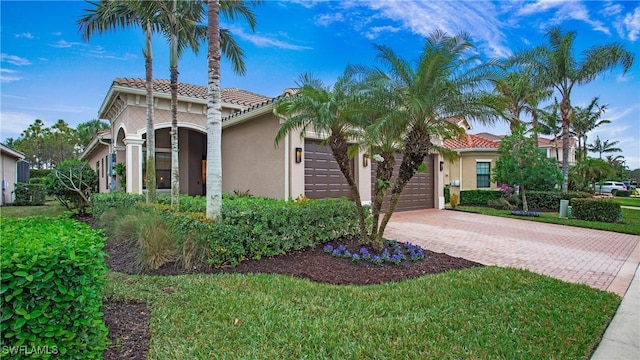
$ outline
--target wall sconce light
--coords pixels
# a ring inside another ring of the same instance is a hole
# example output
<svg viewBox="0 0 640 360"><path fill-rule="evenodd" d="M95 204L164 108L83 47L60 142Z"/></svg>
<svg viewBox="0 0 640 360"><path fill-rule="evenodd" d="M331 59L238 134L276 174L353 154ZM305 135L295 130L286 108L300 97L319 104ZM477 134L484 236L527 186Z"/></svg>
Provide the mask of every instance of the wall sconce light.
<svg viewBox="0 0 640 360"><path fill-rule="evenodd" d="M444 165L444 161L440 161L439 164L439 170L442 171L443 171Z"/></svg>
<svg viewBox="0 0 640 360"><path fill-rule="evenodd" d="M295 162L297 163L301 163L302 159L302 148L298 147L296 147L295 150Z"/></svg>
<svg viewBox="0 0 640 360"><path fill-rule="evenodd" d="M369 156L367 154L363 154L363 166L366 167L368 166L369 162Z"/></svg>
<svg viewBox="0 0 640 360"><path fill-rule="evenodd" d="M207 162L204 158L202 161L201 159L201 168L202 166L201 173L201 179L203 184L207 183L206 182L206 178Z"/></svg>

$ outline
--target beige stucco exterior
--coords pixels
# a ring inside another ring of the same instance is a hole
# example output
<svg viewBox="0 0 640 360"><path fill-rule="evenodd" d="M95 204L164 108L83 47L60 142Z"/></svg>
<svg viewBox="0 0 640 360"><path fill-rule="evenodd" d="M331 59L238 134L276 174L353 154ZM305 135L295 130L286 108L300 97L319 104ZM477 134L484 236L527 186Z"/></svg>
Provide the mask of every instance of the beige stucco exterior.
<svg viewBox="0 0 640 360"><path fill-rule="evenodd" d="M2 188L2 197L0 205L12 204L14 201L15 184L17 180L17 161L24 159L24 154L10 148L0 143L0 170L1 172L0 177Z"/></svg>
<svg viewBox="0 0 640 360"><path fill-rule="evenodd" d="M498 157L497 149L476 149L478 150L459 151L460 157L454 161L445 161L443 172L443 180L445 185L449 185L451 193L458 193L462 190L467 190L478 189L477 185L476 166L478 162L490 162L490 169L492 172L495 166L495 162ZM496 182L490 182L490 188L486 189L493 189L497 188Z"/></svg>

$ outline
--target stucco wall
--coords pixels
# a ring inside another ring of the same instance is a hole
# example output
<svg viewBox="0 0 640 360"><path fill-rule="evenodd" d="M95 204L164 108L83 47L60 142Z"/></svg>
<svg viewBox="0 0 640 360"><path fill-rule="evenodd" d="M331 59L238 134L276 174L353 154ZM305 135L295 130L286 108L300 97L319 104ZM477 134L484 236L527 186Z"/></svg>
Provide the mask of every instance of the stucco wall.
<svg viewBox="0 0 640 360"><path fill-rule="evenodd" d="M109 191L109 177L108 179L109 172L108 170L109 166L108 158L109 152L109 148L105 145L97 145L96 150L89 155L86 160L90 167L95 171L96 169L96 163L98 163L98 192L102 193Z"/></svg>
<svg viewBox="0 0 640 360"><path fill-rule="evenodd" d="M460 190L468 190L477 189L476 164L481 161L487 161L491 162L490 169L492 173L493 171L498 154L494 152L463 152L457 161L445 161L444 168L444 183L449 185L452 193L459 193ZM494 182L490 182L490 188L493 189L497 188L497 184ZM456 186L451 184L452 181L459 181L460 186Z"/></svg>
<svg viewBox="0 0 640 360"><path fill-rule="evenodd" d="M15 196L11 193L15 191L15 184L17 177L17 159L4 153L1 153L0 158L0 168L2 172L0 175L1 179L5 181L6 188L2 189L2 205L9 204L13 203Z"/></svg>
<svg viewBox="0 0 640 360"><path fill-rule="evenodd" d="M223 192L232 192L236 190L243 192L249 190L250 194L280 199L284 197L284 147L282 143L277 149L274 145L274 138L279 126L278 120L271 114L266 114L247 122L224 128L222 132L222 154Z"/></svg>

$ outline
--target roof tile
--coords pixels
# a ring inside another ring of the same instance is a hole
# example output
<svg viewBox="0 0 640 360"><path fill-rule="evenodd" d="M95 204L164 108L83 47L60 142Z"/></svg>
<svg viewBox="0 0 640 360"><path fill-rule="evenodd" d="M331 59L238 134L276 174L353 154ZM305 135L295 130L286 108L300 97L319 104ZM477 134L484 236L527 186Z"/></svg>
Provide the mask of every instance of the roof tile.
<svg viewBox="0 0 640 360"><path fill-rule="evenodd" d="M457 149L480 148L493 148L497 149L499 147L499 143L496 142L477 135L469 134L464 134L466 135L453 139L446 139L444 142L444 147L450 149Z"/></svg>

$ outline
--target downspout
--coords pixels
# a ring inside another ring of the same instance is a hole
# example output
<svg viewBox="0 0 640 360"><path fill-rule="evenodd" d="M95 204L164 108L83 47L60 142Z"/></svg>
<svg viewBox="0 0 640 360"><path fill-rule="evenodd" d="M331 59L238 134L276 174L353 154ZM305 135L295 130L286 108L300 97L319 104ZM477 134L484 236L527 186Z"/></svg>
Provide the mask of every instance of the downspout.
<svg viewBox="0 0 640 360"><path fill-rule="evenodd" d="M462 154L460 154L459 169L459 177L460 179L459 192L461 192L463 188L463 176L462 172L463 168L463 158Z"/></svg>

